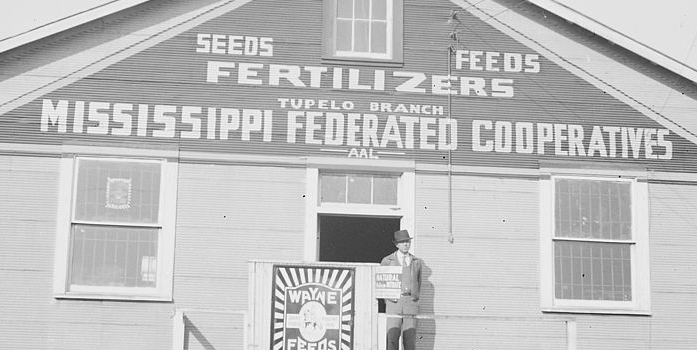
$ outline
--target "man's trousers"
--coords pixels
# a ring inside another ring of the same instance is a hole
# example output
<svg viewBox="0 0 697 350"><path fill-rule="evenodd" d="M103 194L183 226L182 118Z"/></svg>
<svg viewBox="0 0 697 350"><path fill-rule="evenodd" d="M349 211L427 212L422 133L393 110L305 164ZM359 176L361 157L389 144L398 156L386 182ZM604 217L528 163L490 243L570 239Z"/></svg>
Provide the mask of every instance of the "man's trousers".
<svg viewBox="0 0 697 350"><path fill-rule="evenodd" d="M386 325L387 331L387 350L399 350L399 341L401 335L404 348L404 350L415 350L417 321L415 317L419 310L418 301L413 301L411 295L403 296L399 299L385 299L387 319ZM399 314L402 318L394 316Z"/></svg>

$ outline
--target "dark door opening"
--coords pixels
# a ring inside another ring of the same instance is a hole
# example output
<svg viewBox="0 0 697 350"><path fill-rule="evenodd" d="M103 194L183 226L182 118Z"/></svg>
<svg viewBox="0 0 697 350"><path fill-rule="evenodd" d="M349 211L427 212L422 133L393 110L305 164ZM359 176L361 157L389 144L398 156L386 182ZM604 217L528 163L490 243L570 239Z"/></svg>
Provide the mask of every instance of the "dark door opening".
<svg viewBox="0 0 697 350"><path fill-rule="evenodd" d="M319 260L331 262L357 262L380 263L381 259L397 249L392 241L394 232L400 229L400 218L324 215L320 215L318 219L319 233ZM379 298L378 312L385 313L385 301Z"/></svg>
<svg viewBox="0 0 697 350"><path fill-rule="evenodd" d="M396 250L393 242L393 233L400 229L400 218L369 217L326 215L319 215L319 260L335 262L364 262L379 263L382 258Z"/></svg>

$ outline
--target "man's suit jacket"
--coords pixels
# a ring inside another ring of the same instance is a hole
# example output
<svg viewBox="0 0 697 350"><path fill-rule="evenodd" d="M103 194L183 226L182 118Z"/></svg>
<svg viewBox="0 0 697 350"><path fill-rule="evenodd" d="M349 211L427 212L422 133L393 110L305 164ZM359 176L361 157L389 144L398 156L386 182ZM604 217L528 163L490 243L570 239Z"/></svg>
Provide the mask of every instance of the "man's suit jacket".
<svg viewBox="0 0 697 350"><path fill-rule="evenodd" d="M411 258L410 268L412 280L412 285L407 287L411 290L411 296L414 301L418 301L420 296L421 280L423 261L419 258L409 253L409 255ZM397 254L397 250L395 252L383 258L380 265L387 266L401 266L398 259Z"/></svg>

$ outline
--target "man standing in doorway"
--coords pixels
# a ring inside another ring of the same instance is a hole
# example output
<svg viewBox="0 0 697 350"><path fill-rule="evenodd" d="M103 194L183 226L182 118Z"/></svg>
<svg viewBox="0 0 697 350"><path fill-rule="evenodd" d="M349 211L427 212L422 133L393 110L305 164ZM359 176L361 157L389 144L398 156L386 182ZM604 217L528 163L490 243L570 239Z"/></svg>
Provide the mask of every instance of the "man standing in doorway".
<svg viewBox="0 0 697 350"><path fill-rule="evenodd" d="M418 314L419 308L419 299L421 283L422 260L413 255L409 252L412 238L407 230L399 230L394 233L394 238L393 242L398 250L382 259L381 265L386 266L402 266L402 271L400 279L401 283L401 297L398 299L386 299L387 329L387 350L398 350L399 346L400 334L403 339L404 350L415 350L417 319L414 317ZM393 316L398 315L402 317Z"/></svg>

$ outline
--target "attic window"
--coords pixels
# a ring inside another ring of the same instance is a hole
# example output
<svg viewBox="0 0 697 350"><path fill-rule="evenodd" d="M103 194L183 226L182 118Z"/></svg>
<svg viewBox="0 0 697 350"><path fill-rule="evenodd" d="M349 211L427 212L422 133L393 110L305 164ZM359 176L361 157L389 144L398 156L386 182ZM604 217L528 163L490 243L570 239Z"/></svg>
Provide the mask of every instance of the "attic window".
<svg viewBox="0 0 697 350"><path fill-rule="evenodd" d="M325 31L324 50L324 58L342 60L388 62L400 62L402 58L402 0L326 0L324 12L324 27Z"/></svg>

